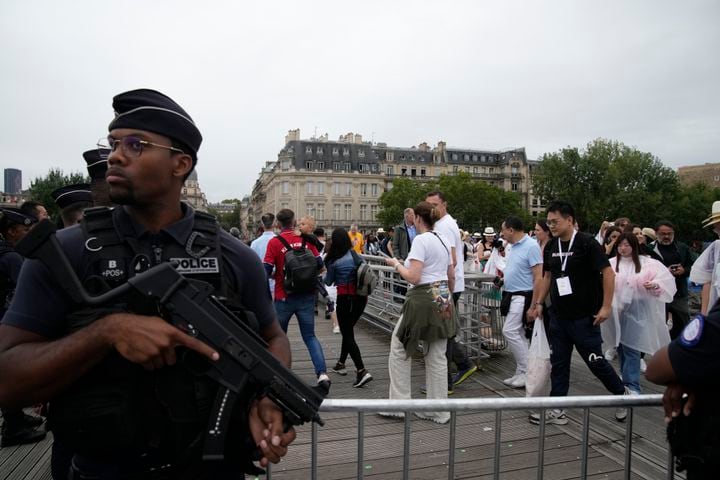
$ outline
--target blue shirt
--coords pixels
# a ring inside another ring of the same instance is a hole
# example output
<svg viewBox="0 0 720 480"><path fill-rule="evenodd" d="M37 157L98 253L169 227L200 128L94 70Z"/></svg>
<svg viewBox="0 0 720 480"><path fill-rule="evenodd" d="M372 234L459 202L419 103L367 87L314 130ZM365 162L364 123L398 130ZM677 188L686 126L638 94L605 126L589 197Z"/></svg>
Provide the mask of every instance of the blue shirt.
<svg viewBox="0 0 720 480"><path fill-rule="evenodd" d="M411 245L412 243L417 234L416 227L413 225L406 225L406 228L408 236L408 240Z"/></svg>
<svg viewBox="0 0 720 480"><path fill-rule="evenodd" d="M261 261L263 261L267 249L267 245L271 238L273 238L275 234L271 231L265 231L261 236L252 241L250 247L259 257Z"/></svg>
<svg viewBox="0 0 720 480"><path fill-rule="evenodd" d="M508 292L514 292L529 291L533 290L533 280L532 267L543 264L543 262L539 246L536 240L525 235L520 241L512 245L510 249L506 250L506 266L504 272L504 289Z"/></svg>
<svg viewBox="0 0 720 480"><path fill-rule="evenodd" d="M355 285L357 281L357 266L350 250L344 256L330 263L327 267L327 272L325 278L325 284L330 285L334 284L339 287L342 286Z"/></svg>

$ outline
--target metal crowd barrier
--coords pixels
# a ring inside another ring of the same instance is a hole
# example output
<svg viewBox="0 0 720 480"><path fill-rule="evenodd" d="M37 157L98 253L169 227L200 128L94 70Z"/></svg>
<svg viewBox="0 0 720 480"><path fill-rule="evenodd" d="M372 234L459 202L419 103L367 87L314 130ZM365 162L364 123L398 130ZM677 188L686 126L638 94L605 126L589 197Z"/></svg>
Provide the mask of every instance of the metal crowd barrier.
<svg viewBox="0 0 720 480"><path fill-rule="evenodd" d="M458 301L459 327L457 337L466 349L467 356L475 360L488 357L487 352L500 351L507 347L502 331L504 318L500 313L500 299L502 291L493 285L492 281L494 277L490 275L466 272L465 277L465 290ZM399 317L409 284L404 280L390 267L385 264L385 260L382 256L362 255L377 273L379 280L376 288L370 296L362 318L369 323L389 333L393 331Z"/></svg>
<svg viewBox="0 0 720 480"><path fill-rule="evenodd" d="M502 419L503 410L537 410L540 414L538 441L537 479L542 480L544 472L545 434L545 410L550 409L574 408L583 410L583 417L580 479L587 479L590 420L590 408L627 407L628 411L625 427L624 479L631 479L633 408L654 407L662 404L662 395L654 395L624 396L606 395L594 396L506 398L483 398L436 400L341 399L326 399L320 408L321 412L354 412L358 414L357 433L357 479L363 479L364 451L364 413L389 412L404 412L403 468L402 473L403 480L410 479L410 449L411 413L419 411L450 411L448 457L448 479L454 479L455 459L455 442L458 411L495 411L493 479L498 479L500 475L500 462ZM312 423L311 469L311 479L317 479L318 461L318 424ZM667 479L673 479L673 456L669 454L667 469ZM270 471L267 478L271 478Z"/></svg>

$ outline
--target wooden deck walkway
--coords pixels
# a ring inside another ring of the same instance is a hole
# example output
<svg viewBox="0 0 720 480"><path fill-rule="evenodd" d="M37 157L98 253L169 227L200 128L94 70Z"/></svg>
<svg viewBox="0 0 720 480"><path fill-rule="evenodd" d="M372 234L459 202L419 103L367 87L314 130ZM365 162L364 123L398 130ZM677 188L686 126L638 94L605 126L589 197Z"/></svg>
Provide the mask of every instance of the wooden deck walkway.
<svg viewBox="0 0 720 480"><path fill-rule="evenodd" d="M495 413L462 412L457 416L455 477L459 479L492 479L495 431ZM357 478L357 413L324 413L325 426L318 430L318 479L328 480ZM366 413L364 417L364 477L368 479L397 479L402 477L404 422ZM331 398L387 398L389 384L387 362L389 335L361 322L357 329L357 337L366 366L375 379L362 389L351 388L354 378L352 362L348 360L349 374L343 377L330 373L333 382ZM502 479L537 479L538 427L528 423L526 411L505 412L502 417L500 470ZM632 479L666 479L667 452L662 411L659 407L635 409L632 466ZM590 446L588 460L588 479L621 479L624 467L624 425L615 421L612 408L591 410ZM579 479L581 463L582 411L568 411L570 422L565 426L548 425L546 429L544 479ZM411 436L410 479L447 479L449 427L413 418ZM455 389L454 398L524 396L524 390L512 390L500 382L514 372L514 363L509 352L499 352L481 363L482 370ZM0 479L25 480L49 479L50 446L52 441L50 437L37 445L0 448ZM298 438L283 461L272 469L272 478L277 480L310 478L310 426L298 428ZM606 393L577 355L573 360L570 395ZM309 382L314 381L313 367L294 320L290 326L294 370ZM322 343L328 367L333 366L340 352L340 335L332 334L330 322L321 318L317 321L316 332ZM424 365L420 360L413 363L413 392L424 382ZM643 380L644 393L661 393L661 389Z"/></svg>

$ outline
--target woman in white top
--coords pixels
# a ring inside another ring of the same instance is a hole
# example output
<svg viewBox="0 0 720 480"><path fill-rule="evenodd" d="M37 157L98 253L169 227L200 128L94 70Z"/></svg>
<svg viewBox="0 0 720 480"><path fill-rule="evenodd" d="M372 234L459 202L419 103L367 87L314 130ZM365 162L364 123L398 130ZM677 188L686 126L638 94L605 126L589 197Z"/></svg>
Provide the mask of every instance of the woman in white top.
<svg viewBox="0 0 720 480"><path fill-rule="evenodd" d="M631 394L640 394L640 353L652 354L671 341L665 321L665 303L671 302L676 291L675 279L669 271L661 262L640 254L637 237L630 232L620 234L616 242L618 255L609 260L615 273L615 286L611 318L601 324L603 340L609 346L616 347L620 362L623 382Z"/></svg>
<svg viewBox="0 0 720 480"><path fill-rule="evenodd" d="M411 399L411 374L412 356L416 355L419 340L424 342L427 393L427 399L447 399L447 364L445 354L447 339L455 334L455 312L451 294L454 284L454 272L450 250L446 239L431 229L438 217L432 205L427 202L421 202L414 208L417 233L404 264L393 258L386 259L387 264L395 268L402 278L411 284L397 324L392 335L389 359L390 386L389 399ZM417 412L416 416L439 423L447 423L450 418L450 412ZM389 414L394 417L403 414Z"/></svg>

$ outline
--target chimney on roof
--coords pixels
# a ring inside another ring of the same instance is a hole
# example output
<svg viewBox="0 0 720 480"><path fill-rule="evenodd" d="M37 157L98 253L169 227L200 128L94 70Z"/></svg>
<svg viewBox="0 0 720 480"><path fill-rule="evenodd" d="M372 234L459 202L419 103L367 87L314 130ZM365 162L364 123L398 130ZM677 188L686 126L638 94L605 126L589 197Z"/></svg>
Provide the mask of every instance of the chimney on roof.
<svg viewBox="0 0 720 480"><path fill-rule="evenodd" d="M289 143L291 141L299 141L300 139L300 129L298 128L293 130L289 130L287 135L285 137L285 144Z"/></svg>

